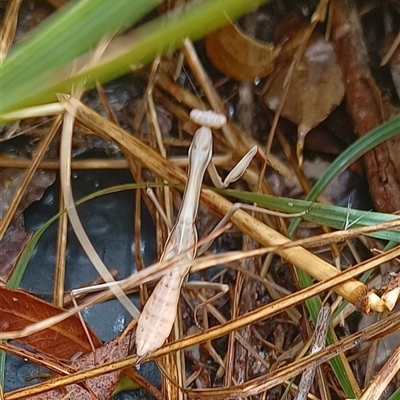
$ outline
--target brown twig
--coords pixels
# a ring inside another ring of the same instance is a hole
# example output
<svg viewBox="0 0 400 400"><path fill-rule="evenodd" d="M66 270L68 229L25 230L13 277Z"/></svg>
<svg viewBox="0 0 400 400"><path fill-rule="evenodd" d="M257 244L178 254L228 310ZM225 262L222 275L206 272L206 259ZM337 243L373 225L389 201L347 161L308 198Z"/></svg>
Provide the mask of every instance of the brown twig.
<svg viewBox="0 0 400 400"><path fill-rule="evenodd" d="M356 133L360 136L364 135L384 122L385 118L382 103L382 95L371 74L367 53L363 39L360 23L354 2L347 0L338 0L333 3L334 7L332 19L335 45L339 63L341 67L346 88L345 93L347 109L353 121ZM396 171L395 164L391 157L389 146L391 142L384 142L364 155L371 196L378 211L391 213L400 210L400 180Z"/></svg>

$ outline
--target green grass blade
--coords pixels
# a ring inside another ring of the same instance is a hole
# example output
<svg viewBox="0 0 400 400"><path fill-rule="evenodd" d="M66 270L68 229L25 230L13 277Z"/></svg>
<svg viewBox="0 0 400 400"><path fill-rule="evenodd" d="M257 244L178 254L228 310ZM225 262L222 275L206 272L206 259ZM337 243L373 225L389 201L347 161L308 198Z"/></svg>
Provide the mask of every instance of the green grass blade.
<svg viewBox="0 0 400 400"><path fill-rule="evenodd" d="M373 130L366 135L357 140L343 152L339 155L313 187L305 200L315 201L322 193L332 180L352 164L356 160L364 154L386 140L400 133L400 115L383 124ZM290 225L288 232L289 237L293 234L298 225L300 220L296 218Z"/></svg>
<svg viewBox="0 0 400 400"><path fill-rule="evenodd" d="M65 211L59 213L53 217L42 226L32 237L24 249L14 270L8 281L6 286L11 289L18 289L22 280L24 274L28 265L31 255L37 244L39 240L48 227L62 215Z"/></svg>
<svg viewBox="0 0 400 400"><path fill-rule="evenodd" d="M4 391L5 375L5 368L6 356L6 352L2 350L0 352L0 384Z"/></svg>
<svg viewBox="0 0 400 400"><path fill-rule="evenodd" d="M0 92L2 96L0 104L0 114L19 105L23 106L27 104L26 97L30 97L33 104L41 104L34 101L36 94L42 90L39 84L43 84L50 73L91 49L95 48L101 39L114 36L133 24L156 6L159 0L91 0L87 1L72 1L50 16L41 24L30 32L24 40L12 47L10 53L0 68Z"/></svg>
<svg viewBox="0 0 400 400"><path fill-rule="evenodd" d="M398 219L397 215L352 209L330 205L320 204L305 200L300 200L273 196L244 191L228 190L216 190L225 195L251 203L256 203L260 206L266 208L288 213L295 213L310 210L301 217L306 220L337 229L341 229L350 228L369 226ZM368 234L370 236L385 240L390 240L400 242L400 230L395 230L391 231L381 231Z"/></svg>
<svg viewBox="0 0 400 400"><path fill-rule="evenodd" d="M72 86L83 83L87 89L93 87L96 82L106 82L152 61L157 55L165 53L180 47L183 38L198 39L217 28L228 23L229 19L235 19L268 0L204 0L200 2L193 1L141 27L128 36L115 39L109 46L101 60L95 65L88 65L91 60L91 56L85 56L72 62L68 65L57 63L50 69L45 67L45 72L33 77L32 74L24 76L20 74L16 80L17 72L12 73L7 63L12 62L6 59L3 69L3 83L0 90L10 93L10 97L4 97L0 110L0 115L26 107L56 101L56 93L69 93ZM127 0L104 0L113 4L121 2L132 4L136 4L138 0L133 1ZM47 63L47 47L43 44L41 53ZM83 73L77 66L87 67Z"/></svg>
<svg viewBox="0 0 400 400"><path fill-rule="evenodd" d="M400 388L398 389L390 396L388 400L400 400Z"/></svg>

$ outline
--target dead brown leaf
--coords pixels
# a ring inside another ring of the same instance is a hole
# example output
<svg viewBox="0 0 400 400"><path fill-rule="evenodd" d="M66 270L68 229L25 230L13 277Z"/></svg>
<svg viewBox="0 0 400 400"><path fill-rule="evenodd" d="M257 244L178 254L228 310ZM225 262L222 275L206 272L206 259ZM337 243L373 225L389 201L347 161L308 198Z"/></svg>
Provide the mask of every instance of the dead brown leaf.
<svg viewBox="0 0 400 400"><path fill-rule="evenodd" d="M228 76L240 81L251 81L257 77L264 77L271 73L274 59L273 52L273 46L259 41L257 41L241 32L235 24L231 23L207 36L205 42L207 54L214 66L220 71Z"/></svg>
<svg viewBox="0 0 400 400"><path fill-rule="evenodd" d="M20 253L30 239L31 234L25 231L24 226L23 220L22 216L16 219L13 224L7 229L3 238L0 242L0 282L6 283L11 273Z"/></svg>
<svg viewBox="0 0 400 400"><path fill-rule="evenodd" d="M8 208L26 173L27 170L15 168L8 168L0 170L0 220ZM17 210L17 216L21 213L32 203L42 197L44 192L50 185L54 183L56 175L54 171L42 170L38 170L34 175L26 192Z"/></svg>
<svg viewBox="0 0 400 400"><path fill-rule="evenodd" d="M20 339L18 341L35 349L40 352L54 357L60 360L65 360L70 361L73 356L79 353L87 353L91 351L91 348L82 325L78 317L73 316L58 324L39 332ZM18 330L22 329L31 324L61 313L65 310L43 301L21 290L13 290L0 287L0 331L4 332ZM95 347L101 346L101 342L88 326L88 329Z"/></svg>
<svg viewBox="0 0 400 400"><path fill-rule="evenodd" d="M37 395L28 397L29 400L59 400L63 399L78 400L93 400L92 394L99 400L110 400L111 394L119 380L123 370L119 370L91 379L87 379L84 383L88 390L83 389L83 386L76 384L72 384L65 387ZM71 365L78 371L89 369L93 367L117 361L125 357L129 354L132 328L130 328L121 335L99 348L93 353L87 354L79 358Z"/></svg>
<svg viewBox="0 0 400 400"><path fill-rule="evenodd" d="M309 131L323 121L342 100L344 95L344 88L342 74L339 66L336 62L336 55L332 44L321 37L315 35L308 45L298 67L292 74L287 95L281 113L286 118L298 125L298 135L297 154L300 165L302 160L302 153L305 137ZM287 57L287 51L282 52L286 55L277 61L277 68L270 78L270 83L264 99L268 107L273 110L277 109L284 89L289 71L292 66L292 57ZM288 46L293 47L289 42Z"/></svg>

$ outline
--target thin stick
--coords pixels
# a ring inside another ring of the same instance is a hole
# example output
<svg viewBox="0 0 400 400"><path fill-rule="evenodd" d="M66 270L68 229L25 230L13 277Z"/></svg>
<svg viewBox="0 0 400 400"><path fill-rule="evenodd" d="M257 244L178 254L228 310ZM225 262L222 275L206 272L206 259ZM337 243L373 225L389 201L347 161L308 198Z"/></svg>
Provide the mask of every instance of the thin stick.
<svg viewBox="0 0 400 400"><path fill-rule="evenodd" d="M83 160L71 160L71 168L75 169L129 169L129 164L127 160L123 159L87 159ZM7 155L0 155L0 167L21 168L29 168L32 164L32 160L20 157L16 157ZM213 155L212 160L214 165L223 167L231 165L231 156L227 154L225 155ZM60 166L59 160L50 161L46 160L39 163L38 168L43 169L53 169L58 170ZM189 162L187 157L181 157L177 156L175 157L169 157L168 160L177 166L182 167L186 167Z"/></svg>
<svg viewBox="0 0 400 400"><path fill-rule="evenodd" d="M319 311L314 334L313 342L311 348L311 354L315 354L322 350L325 346L326 338L329 325L330 315L330 308L327 306L323 306ZM298 384L298 391L296 395L295 400L305 400L311 388L315 375L316 369L316 365L312 365L306 369L303 373L299 386Z"/></svg>
<svg viewBox="0 0 400 400"><path fill-rule="evenodd" d="M380 67L385 65L388 63L398 47L400 46L400 32L399 32L394 40L391 45L389 49L384 56L381 61Z"/></svg>
<svg viewBox="0 0 400 400"><path fill-rule="evenodd" d="M398 346L375 377L363 394L360 400L372 400L379 399L384 391L387 387L394 376L398 373L400 364L400 346Z"/></svg>
<svg viewBox="0 0 400 400"><path fill-rule="evenodd" d="M65 278L66 256L67 236L68 218L67 213L63 213L60 217L58 224L57 244L57 248L55 268L55 273L53 295L53 302L56 306L63 307L64 305L64 296ZM59 204L59 211L63 211L65 208L64 200L61 192L60 191Z"/></svg>

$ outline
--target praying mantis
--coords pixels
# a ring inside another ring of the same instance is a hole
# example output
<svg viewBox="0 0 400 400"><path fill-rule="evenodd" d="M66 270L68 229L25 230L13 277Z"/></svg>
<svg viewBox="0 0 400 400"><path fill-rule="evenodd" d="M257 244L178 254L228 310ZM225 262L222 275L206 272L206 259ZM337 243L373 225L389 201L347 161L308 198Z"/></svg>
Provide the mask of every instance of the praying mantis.
<svg viewBox="0 0 400 400"><path fill-rule="evenodd" d="M200 126L196 131L189 149L189 163L188 174L181 207L174 225L167 239L160 261L166 261L178 258L169 268L159 281L145 305L138 319L135 342L138 361L142 359L147 355L161 347L171 332L176 316L181 287L184 283L196 254L198 237L195 222L199 204L200 193L203 179L206 169L208 170L210 177L216 187L223 188L239 179L244 173L258 151L257 146L253 146L243 157L227 176L223 182L211 161L213 142L211 128L221 128L226 122L226 116L211 111L193 110L190 115L193 122ZM231 209L214 230L220 229L237 209L244 208L282 217L299 217L307 211L295 214L287 214L269 210L264 210L254 206L235 203ZM71 291L72 299L76 294L96 290L100 290L104 287L110 287L110 282L88 288ZM204 252L210 244L201 246L200 252Z"/></svg>
<svg viewBox="0 0 400 400"><path fill-rule="evenodd" d="M201 187L205 172L210 163L212 156L212 133L210 128L221 128L226 122L226 116L211 111L192 110L190 116L193 122L201 126L195 133L188 153L189 161L188 176L182 203L176 222L171 231L166 242L160 261L167 261L185 252L185 255L177 261L159 281L145 305L139 318L136 333L136 349L138 357L141 358L162 346L172 329L176 316L181 287L191 267L191 261L196 257L196 247L198 236L195 221L198 209ZM253 146L222 182L214 169L210 176L216 186L222 188L239 179L243 174L257 152L257 146Z"/></svg>

